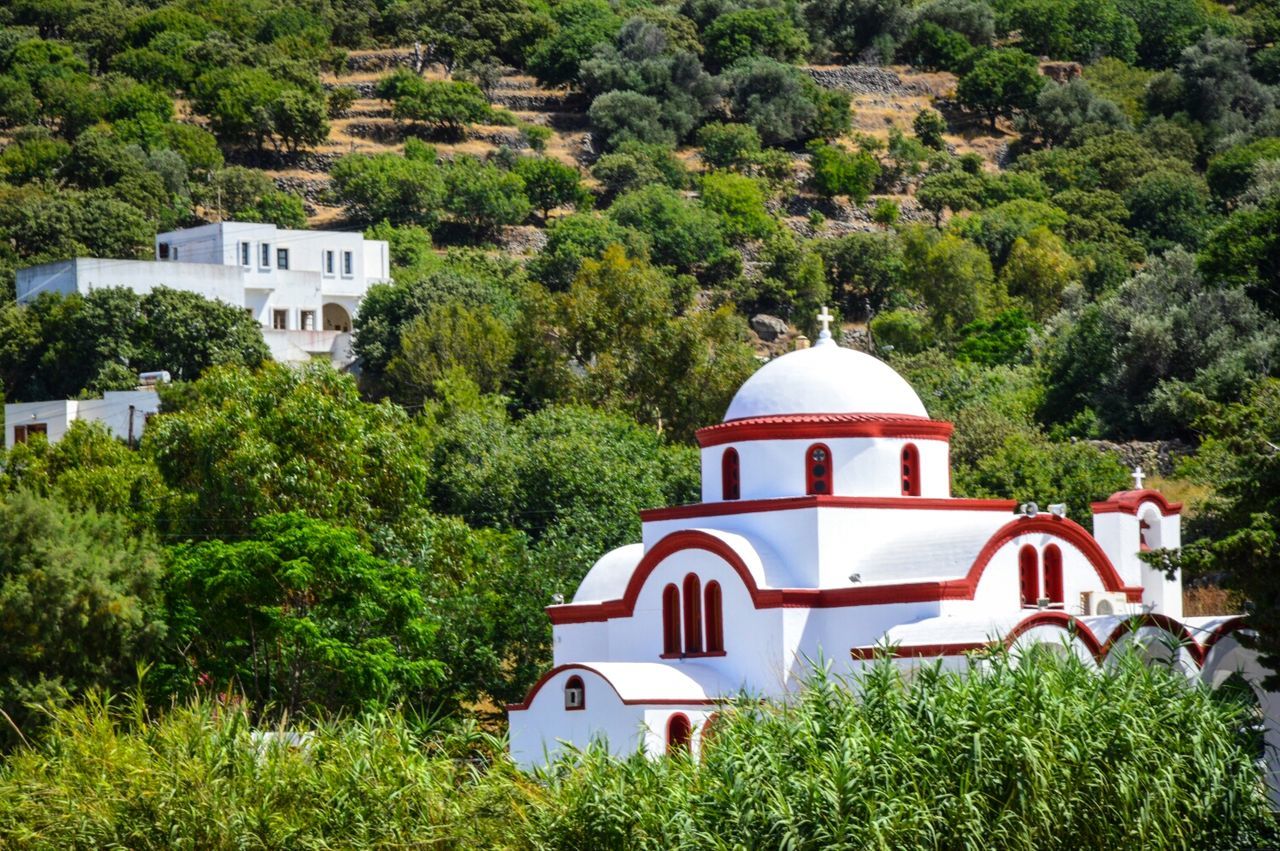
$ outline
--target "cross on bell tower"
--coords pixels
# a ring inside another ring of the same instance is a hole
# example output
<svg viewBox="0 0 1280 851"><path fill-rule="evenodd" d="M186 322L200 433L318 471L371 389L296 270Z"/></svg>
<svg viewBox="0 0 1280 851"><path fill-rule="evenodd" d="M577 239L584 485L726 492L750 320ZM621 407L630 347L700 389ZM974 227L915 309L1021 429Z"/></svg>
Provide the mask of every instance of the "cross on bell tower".
<svg viewBox="0 0 1280 851"><path fill-rule="evenodd" d="M835 318L828 310L825 304L817 317L822 325L822 328L819 337L820 341L833 339L830 330L829 325Z"/></svg>
<svg viewBox="0 0 1280 851"><path fill-rule="evenodd" d="M1135 490L1143 490L1143 481L1145 477L1145 474L1140 465L1134 468L1132 475L1134 482Z"/></svg>

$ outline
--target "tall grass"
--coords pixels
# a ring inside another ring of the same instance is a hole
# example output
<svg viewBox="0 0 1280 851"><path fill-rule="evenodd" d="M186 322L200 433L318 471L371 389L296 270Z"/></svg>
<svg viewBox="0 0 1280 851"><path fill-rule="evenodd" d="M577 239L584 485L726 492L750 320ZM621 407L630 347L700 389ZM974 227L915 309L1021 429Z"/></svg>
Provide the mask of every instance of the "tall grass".
<svg viewBox="0 0 1280 851"><path fill-rule="evenodd" d="M966 676L927 669L909 678L882 662L852 685L820 673L794 701L782 705L744 701L724 712L700 758L614 758L593 747L533 776L522 774L503 755L502 742L465 727L427 730L395 713L307 725L312 737L301 747L261 743L242 714L207 702L176 708L153 720L137 701L92 699L54 712L43 740L9 755L0 769L0 846L27 848L400 848L733 849L1067 848L1218 849L1270 847L1272 822L1259 769L1247 742L1248 706L1214 697L1178 674L1126 657L1105 673L1047 653L1017 666L997 655Z"/></svg>

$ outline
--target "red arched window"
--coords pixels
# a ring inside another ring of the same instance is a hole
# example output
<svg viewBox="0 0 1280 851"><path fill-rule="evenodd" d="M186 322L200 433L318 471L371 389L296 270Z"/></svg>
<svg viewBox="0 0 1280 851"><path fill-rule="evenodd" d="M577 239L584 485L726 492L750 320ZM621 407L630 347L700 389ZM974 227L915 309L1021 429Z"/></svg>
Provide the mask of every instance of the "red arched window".
<svg viewBox="0 0 1280 851"><path fill-rule="evenodd" d="M565 710L570 711L585 710L585 689L583 681L580 676L572 676L567 680L564 688Z"/></svg>
<svg viewBox="0 0 1280 851"><path fill-rule="evenodd" d="M919 496L921 492L920 485L919 452L915 445L908 443L903 449L901 455L901 491L903 496Z"/></svg>
<svg viewBox="0 0 1280 851"><path fill-rule="evenodd" d="M679 751L688 751L690 747L691 731L691 725L687 716L682 713L675 713L670 718L667 727L667 754L673 754Z"/></svg>
<svg viewBox="0 0 1280 851"><path fill-rule="evenodd" d="M701 590L699 578L694 574L688 574L684 580L683 586L684 622L685 653L702 653L702 635Z"/></svg>
<svg viewBox="0 0 1280 851"><path fill-rule="evenodd" d="M723 650L722 594L720 585L715 581L710 581L705 588L705 599L704 614L706 635L705 650L709 652L719 652Z"/></svg>
<svg viewBox="0 0 1280 851"><path fill-rule="evenodd" d="M1024 545L1019 553L1019 570L1021 601L1023 606L1037 606L1040 595L1039 580L1039 557L1035 548L1030 545Z"/></svg>
<svg viewBox="0 0 1280 851"><path fill-rule="evenodd" d="M1059 547L1055 545L1049 545L1044 552L1044 577L1045 595L1051 603L1060 604L1064 603L1063 566L1062 554Z"/></svg>
<svg viewBox="0 0 1280 851"><path fill-rule="evenodd" d="M740 467L738 451L730 447L722 454L722 499L727 500L737 500L740 496Z"/></svg>
<svg viewBox="0 0 1280 851"><path fill-rule="evenodd" d="M815 444L808 449L806 457L806 490L808 494L830 494L832 490L832 460L829 448L823 444Z"/></svg>
<svg viewBox="0 0 1280 851"><path fill-rule="evenodd" d="M668 584L663 591L662 602L663 630L663 655L679 655L681 651L680 610L679 592L675 584Z"/></svg>

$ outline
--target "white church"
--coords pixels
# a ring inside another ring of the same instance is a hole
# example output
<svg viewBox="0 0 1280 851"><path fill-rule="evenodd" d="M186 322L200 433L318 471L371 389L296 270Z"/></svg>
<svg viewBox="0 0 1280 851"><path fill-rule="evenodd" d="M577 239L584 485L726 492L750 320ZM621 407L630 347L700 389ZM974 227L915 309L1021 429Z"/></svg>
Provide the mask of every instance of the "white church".
<svg viewBox="0 0 1280 851"><path fill-rule="evenodd" d="M721 423L701 429L702 502L641 512L643 540L606 553L589 571L570 602L547 607L553 627L554 665L509 712L511 755L523 766L541 765L569 745L580 748L600 738L617 754L700 747L701 734L720 705L743 693L780 699L796 688L819 658L839 673L852 676L878 652L889 652L902 666L937 660L950 667L967 666L966 653L995 644L1019 651L1042 644L1102 666L1115 650L1137 642L1143 651L1216 688L1238 671L1255 684L1264 673L1241 640L1246 621L1237 616L1183 618L1181 583L1144 563L1140 551L1180 546L1180 506L1140 484L1092 505L1092 533L1055 504L1046 511L1005 500L956 498L950 494L949 423L931 419L913 388L884 362L834 342L825 328L816 344L771 360L740 387ZM1280 700L1254 686L1267 721L1268 753L1280 744Z"/></svg>

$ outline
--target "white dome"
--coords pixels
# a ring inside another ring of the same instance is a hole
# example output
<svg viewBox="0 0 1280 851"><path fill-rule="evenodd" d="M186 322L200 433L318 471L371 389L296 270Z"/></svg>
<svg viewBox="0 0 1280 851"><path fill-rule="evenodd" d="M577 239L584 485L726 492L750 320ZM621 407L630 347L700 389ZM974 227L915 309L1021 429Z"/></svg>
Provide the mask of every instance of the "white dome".
<svg viewBox="0 0 1280 851"><path fill-rule="evenodd" d="M764 365L743 384L734 397L724 417L725 421L768 416L803 414L889 414L928 417L928 412L910 384L885 363L870 355L840 346L830 339L822 339L813 347L788 353Z"/></svg>

